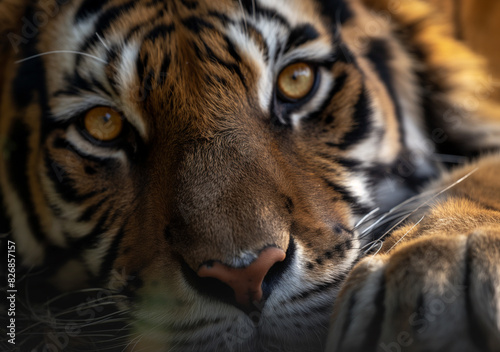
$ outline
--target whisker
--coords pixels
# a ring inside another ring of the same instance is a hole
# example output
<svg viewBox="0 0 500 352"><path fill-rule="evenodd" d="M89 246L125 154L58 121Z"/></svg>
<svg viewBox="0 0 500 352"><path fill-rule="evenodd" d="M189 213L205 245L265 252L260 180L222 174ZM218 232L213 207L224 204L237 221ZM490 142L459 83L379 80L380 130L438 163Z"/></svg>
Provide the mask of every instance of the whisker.
<svg viewBox="0 0 500 352"><path fill-rule="evenodd" d="M100 42L101 42L108 52L111 52L111 50L104 41L102 37L100 36L98 32L95 33Z"/></svg>
<svg viewBox="0 0 500 352"><path fill-rule="evenodd" d="M425 218L425 214L421 219L416 222L403 236L390 248L389 249L386 253L390 252L394 247L398 244L421 222Z"/></svg>
<svg viewBox="0 0 500 352"><path fill-rule="evenodd" d="M361 234L365 234L373 228L381 223L385 219L391 220L394 218L399 218L400 214L398 211L407 211L404 207L413 202L419 201L421 198L425 198L430 195L434 193L434 191L428 191L416 195L405 200L392 208L387 212L380 217L376 222L372 224L368 227L362 230ZM367 220L373 220L375 217L372 218ZM357 226L353 229L357 230Z"/></svg>
<svg viewBox="0 0 500 352"><path fill-rule="evenodd" d="M474 170L470 172L466 175L447 187L436 194L431 198L419 206L409 214L394 225L392 228L382 235L382 238L386 236L389 233L395 228L405 221L412 215L414 214L423 207L428 205L442 194L444 193L458 184L462 182L469 177L479 169L475 168Z"/></svg>
<svg viewBox="0 0 500 352"><path fill-rule="evenodd" d="M59 326L56 324L65 325L69 323L73 323L79 327L86 327L100 324L104 323L125 321L125 318L112 320L105 317L110 317L114 315L123 314L127 314L124 312L117 312L111 313L103 317L99 317L94 321L84 324L79 324L79 320L69 319L64 319L60 318L60 315L70 314L68 311L62 313L56 314L50 314L50 313L46 316L41 316L32 312L32 316L31 319L35 319L38 321L19 331L19 334L24 334L28 332L38 326L45 324ZM71 312L78 311L76 310L72 310Z"/></svg>
<svg viewBox="0 0 500 352"><path fill-rule="evenodd" d="M383 241L381 239L377 239L377 240L371 242L364 246L360 248L361 250L365 249L365 247L369 246L364 252L365 254L369 252L378 244L382 245L380 247L380 249L383 245Z"/></svg>
<svg viewBox="0 0 500 352"><path fill-rule="evenodd" d="M373 215L380 210L379 206L368 213L356 223L353 229L355 230L355 229L359 228L360 225L367 219L371 216Z"/></svg>
<svg viewBox="0 0 500 352"><path fill-rule="evenodd" d="M391 224L393 220L400 219L395 223L386 231L382 235L378 236L378 240L382 240L396 228L423 208L427 206L441 195L462 182L476 172L479 168L476 168L456 181L442 189L435 194L436 190L430 190L408 199L393 208L388 212L384 214L376 221L370 225L365 229L361 231L360 239L366 237L376 226L380 226L386 224ZM417 201L421 201L421 198L427 199L411 210L402 218L401 215L406 212L404 207ZM432 197L428 198L430 194L434 194ZM367 246L373 243L370 241Z"/></svg>
<svg viewBox="0 0 500 352"><path fill-rule="evenodd" d="M89 288L85 289L82 289L77 291L69 292L65 292L45 302L44 303L45 307L51 304L68 296L74 295L76 294L95 293L104 291L106 291L101 288ZM114 297L114 295L110 295L109 297Z"/></svg>
<svg viewBox="0 0 500 352"><path fill-rule="evenodd" d="M141 334L139 335L128 341L128 342L125 347L122 351L128 351L128 350L133 351L136 349L137 345L142 339L144 336L144 334ZM133 343L133 346L131 350L129 348ZM138 341L135 341L136 340Z"/></svg>
<svg viewBox="0 0 500 352"><path fill-rule="evenodd" d="M54 51L51 51L34 55L27 58L16 61L14 63L19 64L35 58L47 55L62 53L67 53L76 54L92 58L103 63L107 64L107 61L93 55L81 52L68 50L58 50Z"/></svg>

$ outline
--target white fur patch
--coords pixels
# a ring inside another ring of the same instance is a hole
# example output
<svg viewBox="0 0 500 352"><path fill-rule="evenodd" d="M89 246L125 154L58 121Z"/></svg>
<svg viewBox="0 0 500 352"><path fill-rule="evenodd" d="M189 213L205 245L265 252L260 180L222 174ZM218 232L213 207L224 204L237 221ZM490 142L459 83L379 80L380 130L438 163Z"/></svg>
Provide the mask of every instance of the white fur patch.
<svg viewBox="0 0 500 352"><path fill-rule="evenodd" d="M121 162L123 166L128 166L128 159L124 151L120 149L114 149L102 147L99 147L86 140L76 129L74 126L69 126L67 133L67 140L83 154L95 156L103 158L113 158L117 159Z"/></svg>

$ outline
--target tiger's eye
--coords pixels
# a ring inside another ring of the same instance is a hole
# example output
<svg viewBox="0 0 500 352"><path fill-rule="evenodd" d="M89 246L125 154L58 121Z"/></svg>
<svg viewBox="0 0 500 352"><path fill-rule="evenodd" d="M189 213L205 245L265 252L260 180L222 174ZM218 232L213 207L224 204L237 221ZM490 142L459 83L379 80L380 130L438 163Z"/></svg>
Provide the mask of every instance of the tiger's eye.
<svg viewBox="0 0 500 352"><path fill-rule="evenodd" d="M310 93L313 88L315 80L315 76L313 67L306 63L301 62L299 63L295 63L288 66L282 70L278 77L278 87L279 91L284 98L294 101L304 98Z"/></svg>
<svg viewBox="0 0 500 352"><path fill-rule="evenodd" d="M119 136L123 129L123 123L121 115L114 109L107 107L96 107L87 112L84 117L84 126L88 134L95 139L99 141L111 141Z"/></svg>

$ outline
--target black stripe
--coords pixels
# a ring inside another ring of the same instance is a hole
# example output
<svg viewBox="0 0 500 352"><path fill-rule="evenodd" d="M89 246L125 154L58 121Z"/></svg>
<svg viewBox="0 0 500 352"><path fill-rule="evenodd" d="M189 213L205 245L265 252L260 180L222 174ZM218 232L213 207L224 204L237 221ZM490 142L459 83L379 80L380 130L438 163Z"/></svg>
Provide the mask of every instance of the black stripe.
<svg viewBox="0 0 500 352"><path fill-rule="evenodd" d="M280 302L280 304L285 305L290 302L295 302L307 299L311 296L319 293L323 293L332 289L333 288L338 288L344 281L346 277L346 273L342 273L335 279L329 282L324 283L316 286L312 289L305 292L302 292L293 296L289 299L285 301Z"/></svg>
<svg viewBox="0 0 500 352"><path fill-rule="evenodd" d="M112 93L100 82L97 80L98 79L92 78L92 89L94 92L102 94L103 93L111 97L112 95Z"/></svg>
<svg viewBox="0 0 500 352"><path fill-rule="evenodd" d="M414 313L411 317L410 325L415 334L419 334L424 332L428 327L429 322L426 311L425 300L425 295L421 292L418 297L417 302Z"/></svg>
<svg viewBox="0 0 500 352"><path fill-rule="evenodd" d="M70 92L74 95L78 95L82 92L79 90L92 91L92 87L91 83L86 80L80 75L78 71L74 70L73 74L72 75L66 74L64 78L65 84L69 87L64 91ZM58 91L55 93L57 94L60 92Z"/></svg>
<svg viewBox="0 0 500 352"><path fill-rule="evenodd" d="M323 112L339 92L344 88L348 74L344 73L335 79L334 84L330 92L328 97L323 104L322 108L321 108L315 113L311 115L311 119L322 116ZM323 123L330 125L334 120L334 114L328 114L324 119ZM325 144L333 147L337 147L338 145L330 142L326 142Z"/></svg>
<svg viewBox="0 0 500 352"><path fill-rule="evenodd" d="M120 85L117 79L119 75L118 69L119 65L116 63L121 61L122 55L121 56L122 51L119 51L119 45L113 45L107 53L106 58L107 66L110 68L111 74L108 74L107 77L109 83L114 93L118 96L120 96Z"/></svg>
<svg viewBox="0 0 500 352"><path fill-rule="evenodd" d="M347 189L337 184L335 184L329 180L323 177L323 180L329 188L331 188L340 194L342 200L349 204L350 207L353 212L363 214L369 212L370 210L369 208L363 205L353 196L347 191Z"/></svg>
<svg viewBox="0 0 500 352"><path fill-rule="evenodd" d="M98 94L106 94L110 96L112 95L110 91L100 82L96 78L92 77L90 82L83 78L78 71L75 70L72 75L67 74L64 76L64 80L67 87L58 90L53 93L53 97L58 97L68 95L78 96L82 94L81 90L82 91L94 92ZM111 52L110 54L108 57L111 57ZM116 94L117 92L115 89L114 91Z"/></svg>
<svg viewBox="0 0 500 352"><path fill-rule="evenodd" d="M153 67L148 69L149 59L149 55L146 53L143 58L139 55L136 62L136 67L139 80L146 91L144 93L146 99L149 94L149 91L152 87L152 83L155 78L155 72ZM143 40L144 42L149 41L153 42L159 38L166 38L175 28L174 24L167 25L163 24L153 28L145 35ZM163 83L170 64L171 59L169 55L165 53L158 77L156 77L157 82ZM149 82L145 82L145 78L149 80Z"/></svg>
<svg viewBox="0 0 500 352"><path fill-rule="evenodd" d="M132 27L130 29L127 33L124 38L124 42L127 43L138 33L142 30L144 29L144 27L148 24L145 22L141 22L143 23L139 23ZM151 22L155 22L157 19L158 18L153 18L149 21Z"/></svg>
<svg viewBox="0 0 500 352"><path fill-rule="evenodd" d="M106 224L111 213L113 206L110 206L101 216L92 230L82 238L74 239L68 239L72 242L71 246L78 250L79 254L80 253L87 249L95 246L98 242L101 236L108 228Z"/></svg>
<svg viewBox="0 0 500 352"><path fill-rule="evenodd" d="M182 24L189 30L197 34L199 34L202 30L207 29L214 29L214 25L196 16L192 16L182 20Z"/></svg>
<svg viewBox="0 0 500 352"><path fill-rule="evenodd" d="M7 161L9 181L18 194L24 206L30 230L38 242L45 242L45 235L42 230L40 222L34 208L31 191L29 185L29 179L27 173L29 169L28 164L28 156L32 152L29 146L29 137L31 133L27 125L23 123L21 116L16 116L12 125L11 130L8 135L16 143ZM53 125L51 117L46 88L45 69L41 57L33 57L33 58L18 65L18 69L15 77L12 82L11 91L14 103L20 111L24 111L33 101L36 96L41 112L40 120L41 124L40 131L35 132L40 135L41 143L42 144ZM36 49L38 43L38 39L34 37L24 49L19 57L30 57L40 54ZM33 18L34 14L34 9L29 6L24 17L29 18Z"/></svg>
<svg viewBox="0 0 500 352"><path fill-rule="evenodd" d="M386 41L382 39L377 39L370 42L368 51L366 57L372 62L375 67L377 74L384 84L392 100L399 125L400 141L403 145L405 139L404 136L404 130L402 120L402 108L397 94L394 85L391 69L388 63L393 59L392 54Z"/></svg>
<svg viewBox="0 0 500 352"><path fill-rule="evenodd" d="M5 234L10 232L11 230L11 223L9 218L7 214L4 198L1 192L0 193L0 234Z"/></svg>
<svg viewBox="0 0 500 352"><path fill-rule="evenodd" d="M141 86L143 84L145 76L146 76L146 69L148 65L149 61L149 55L146 51L144 58L141 58L139 54L136 62L136 66L137 74L139 78L139 82L141 82Z"/></svg>
<svg viewBox="0 0 500 352"><path fill-rule="evenodd" d="M90 36L86 39L84 43L79 49L80 52L87 52L90 48L94 47L98 43L100 43L99 39L95 33L96 32L103 36L103 33L113 26L115 24L115 20L124 14L128 12L134 8L136 4L136 0L132 0L123 4L111 7L105 10L104 12L100 14L98 19L94 27L95 29ZM76 65L78 66L84 57L83 55L79 55L76 59Z"/></svg>
<svg viewBox="0 0 500 352"><path fill-rule="evenodd" d="M472 237L469 237L467 241L467 246L465 258L464 287L465 285L465 300L467 317L466 322L468 324L470 337L472 341L477 348L478 351L489 351L488 341L489 341L488 337L485 331L481 330L482 325L474 310L474 306L477 306L471 295L472 285L472 281L475 280L473 271L472 269L474 265L474 251L470 242ZM495 290L490 280L488 280L488 285L481 284L488 287L483 287L484 291L492 292L493 297Z"/></svg>
<svg viewBox="0 0 500 352"><path fill-rule="evenodd" d="M64 167L46 155L45 158L45 165L47 169L47 174L51 179L54 187L60 197L67 202L74 203L79 203L88 199L104 191L102 189L98 191L97 190L84 194L79 194L78 190L75 188L76 182L68 176Z"/></svg>
<svg viewBox="0 0 500 352"><path fill-rule="evenodd" d="M164 56L158 77L157 78L157 82L161 85L163 85L165 82L168 75L169 68L171 63L171 56L170 58L169 54L164 54Z"/></svg>
<svg viewBox="0 0 500 352"><path fill-rule="evenodd" d="M150 18L146 19L146 21L139 23L130 28L130 29L125 36L124 42L129 43L130 39L142 30L145 30L150 24L155 23L164 17L166 12L168 12L168 6L170 5L162 0L154 0L150 3L144 5L148 6L161 5L162 7L155 15ZM151 3L155 2L155 4Z"/></svg>
<svg viewBox="0 0 500 352"><path fill-rule="evenodd" d="M349 170L353 170L358 168L361 167L362 163L359 161L353 159L347 158L337 157L335 161L343 167Z"/></svg>
<svg viewBox="0 0 500 352"><path fill-rule="evenodd" d="M99 275L101 281L107 280L110 273L112 269L119 252L121 242L125 235L125 227L127 223L125 223L120 229L113 240L104 258L100 268Z"/></svg>
<svg viewBox="0 0 500 352"><path fill-rule="evenodd" d="M199 3L197 1L193 0L181 0L181 4L185 7L190 10L192 10L196 9L199 5Z"/></svg>
<svg viewBox="0 0 500 352"><path fill-rule="evenodd" d="M321 152L319 152L315 154L324 159L331 161L336 164L340 165L346 169L350 170L350 171L358 169L362 166L361 162L358 161L350 158L344 158L340 157L335 154L329 154Z"/></svg>
<svg viewBox="0 0 500 352"><path fill-rule="evenodd" d="M84 213L82 213L78 219L78 222L85 222L90 220L92 216L92 215L96 214L103 204L107 203L106 202L109 198L109 196L107 196L102 199L101 199L96 203L92 205L88 206Z"/></svg>
<svg viewBox="0 0 500 352"><path fill-rule="evenodd" d="M29 156L32 152L29 146L29 138L31 133L27 125L22 122L20 116L14 119L9 135L15 143L15 146L8 158L7 163L8 175L10 183L16 191L21 200L28 219L28 224L31 231L34 235L37 241L41 242L45 242L45 236L42 231L40 221L35 211L28 174L30 170L28 162Z"/></svg>
<svg viewBox="0 0 500 352"><path fill-rule="evenodd" d="M162 7L160 11L168 11L169 9L169 2L167 2L164 0L149 0L145 3L144 4L145 6L150 7L160 6Z"/></svg>
<svg viewBox="0 0 500 352"><path fill-rule="evenodd" d="M111 7L104 12L100 14L99 18L95 26L96 31L103 33L110 28L114 26L115 22L119 17L124 15L135 7L137 2L136 0L132 0L116 6ZM95 40L99 40L96 37ZM92 36L95 37L95 35Z"/></svg>
<svg viewBox="0 0 500 352"><path fill-rule="evenodd" d="M143 41L144 42L149 41L154 42L156 39L161 38L166 38L171 32L175 30L175 25L173 24L165 25L167 24L162 24L157 26L152 29L144 36Z"/></svg>
<svg viewBox="0 0 500 352"><path fill-rule="evenodd" d="M363 88L358 100L354 107L353 120L353 129L344 136L344 141L337 147L343 150L347 149L351 145L361 141L362 139L366 138L371 129L372 124L370 118L372 111L370 104L370 102L366 88Z"/></svg>
<svg viewBox="0 0 500 352"><path fill-rule="evenodd" d="M321 304L312 308L311 308L304 312L300 314L300 316L305 317L311 316L311 315L315 316L323 314L330 316L332 312L333 308L331 302L327 302L326 304Z"/></svg>
<svg viewBox="0 0 500 352"><path fill-rule="evenodd" d="M80 22L88 17L89 17L98 13L107 5L108 1L109 0L85 0L79 8L75 16L76 23Z"/></svg>
<svg viewBox="0 0 500 352"><path fill-rule="evenodd" d="M385 317L385 296L386 290L385 279L385 275L382 275L376 294L372 303L375 307L375 310L368 326L367 330L364 331L364 337L363 342L359 350L360 352L369 351L373 350L378 344L382 330L383 324Z"/></svg>
<svg viewBox="0 0 500 352"><path fill-rule="evenodd" d="M345 0L318 0L320 4L322 10L321 12L330 18L330 22L333 26L332 27L332 31L337 31L338 26L344 24L348 20L353 17L353 13L347 4Z"/></svg>
<svg viewBox="0 0 500 352"><path fill-rule="evenodd" d="M267 64L269 61L269 48L266 41L263 36L261 31L251 23L247 23L247 31L251 37L254 36L256 37L255 40L259 45L262 51L262 54L264 58L264 60Z"/></svg>
<svg viewBox="0 0 500 352"><path fill-rule="evenodd" d="M304 120L311 121L316 123L323 115L323 113L331 102L331 101L336 93L335 83L330 89L326 98L323 99L320 107L315 111L304 118ZM320 84L320 79L318 73L316 73L317 78L316 79L313 87L309 95L309 97L298 105L299 107L303 104L307 102L310 98L317 90ZM329 120L328 115L325 120ZM290 115L287 111L286 115ZM291 104L292 106L295 104Z"/></svg>
<svg viewBox="0 0 500 352"><path fill-rule="evenodd" d="M279 12L273 9L269 8L261 7L257 1L251 0L242 0L241 2L244 8L249 15L254 15L254 10L255 8L255 13L268 18L276 21L290 30L291 26L287 19Z"/></svg>
<svg viewBox="0 0 500 352"><path fill-rule="evenodd" d="M248 87L246 83L246 79L241 70L239 66L239 60L235 63L229 63L223 60L215 54L209 46L204 42L204 46L206 53L207 59L222 66L226 68L237 75L245 89L248 91ZM239 57L236 51L231 51L230 47L228 47L228 51L229 50L233 57Z"/></svg>
<svg viewBox="0 0 500 352"><path fill-rule="evenodd" d="M225 25L229 23L231 24L235 23L225 14L220 12L214 11L209 11L206 16L208 17L212 17L217 18L220 22L221 24Z"/></svg>
<svg viewBox="0 0 500 352"><path fill-rule="evenodd" d="M331 99L335 98L335 97L339 92L343 90L344 87L348 77L348 76L345 72L335 78L334 85L333 89L331 93Z"/></svg>
<svg viewBox="0 0 500 352"><path fill-rule="evenodd" d="M238 63L242 61L241 58L241 57L237 52L236 48L234 44L228 37L224 35L223 37L226 43L228 52L235 61L236 62Z"/></svg>
<svg viewBox="0 0 500 352"><path fill-rule="evenodd" d="M153 88L156 74L154 68L150 67L148 70L146 75L142 77L141 92L143 101L144 100L146 100L149 96Z"/></svg>
<svg viewBox="0 0 500 352"><path fill-rule="evenodd" d="M304 24L294 28L289 35L288 39L286 43L284 51L285 53L292 49L304 44L308 42L316 39L319 37L319 33L317 31L312 25L308 24Z"/></svg>
<svg viewBox="0 0 500 352"><path fill-rule="evenodd" d="M410 191L417 193L419 193L423 185L428 182L430 178L439 177L436 172L423 175L416 172L417 168L412 161L412 156L404 149L398 156L396 160L391 164L376 163L365 169L367 175L372 184L376 184L388 177L392 178L396 177L405 180L405 187Z"/></svg>
<svg viewBox="0 0 500 352"><path fill-rule="evenodd" d="M342 347L345 337L346 337L349 330L351 324L355 319L354 314L353 312L357 302L356 299L356 294L351 294L353 295L349 298L347 312L345 320L343 325L342 326L342 331L340 335L340 339L337 346L336 345L335 351L346 351ZM366 351L372 351L372 349L370 349Z"/></svg>
<svg viewBox="0 0 500 352"><path fill-rule="evenodd" d="M78 9L75 16L75 20L76 24L89 17L98 13L102 10L102 8L106 6L108 2L108 0L85 0Z"/></svg>
<svg viewBox="0 0 500 352"><path fill-rule="evenodd" d="M337 61L349 64L353 64L355 67L359 69L354 55L350 50L344 43L340 42L337 42L341 39L337 39L337 41L333 43L338 47L337 57Z"/></svg>
<svg viewBox="0 0 500 352"><path fill-rule="evenodd" d="M45 68L40 57L35 57L20 64L17 71L17 74L12 83L12 94L17 107L21 110L25 109L33 101L36 91L39 95L39 100L42 108L46 107L48 103L45 84ZM22 56L29 57L40 54L30 46ZM36 40L33 40L33 47L37 45Z"/></svg>
<svg viewBox="0 0 500 352"><path fill-rule="evenodd" d="M208 319L201 319L195 322L189 323L172 323L167 325L169 331L186 333L186 332L200 329L204 327L211 326L218 324L227 320L227 319L220 317L216 317Z"/></svg>

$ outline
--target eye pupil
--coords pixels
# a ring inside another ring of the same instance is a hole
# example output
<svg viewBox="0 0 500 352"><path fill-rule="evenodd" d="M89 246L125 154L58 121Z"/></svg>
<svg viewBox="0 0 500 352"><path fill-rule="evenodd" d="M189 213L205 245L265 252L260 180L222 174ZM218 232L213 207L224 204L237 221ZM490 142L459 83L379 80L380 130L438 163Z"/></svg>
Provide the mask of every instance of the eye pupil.
<svg viewBox="0 0 500 352"><path fill-rule="evenodd" d="M103 117L104 122L107 123L111 120L111 115L107 113L107 115L106 113Z"/></svg>

